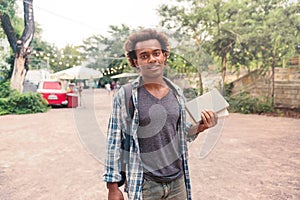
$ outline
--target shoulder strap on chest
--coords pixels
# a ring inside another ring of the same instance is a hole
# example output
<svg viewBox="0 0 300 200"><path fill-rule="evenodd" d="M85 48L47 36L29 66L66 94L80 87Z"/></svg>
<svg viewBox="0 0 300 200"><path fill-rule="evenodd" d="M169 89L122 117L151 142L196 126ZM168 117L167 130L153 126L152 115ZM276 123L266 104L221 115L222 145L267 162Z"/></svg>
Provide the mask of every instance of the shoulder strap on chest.
<svg viewBox="0 0 300 200"><path fill-rule="evenodd" d="M124 90L125 98L125 104L126 108L127 116L130 116L130 118L128 117L126 121L127 125L127 129L129 130L131 129L131 125L134 114L134 107L132 95L132 88L131 84L127 84L123 86ZM128 164L129 160L130 142L131 138L130 134L125 132L125 136L123 139L122 144L123 150L124 150L122 155L123 157L123 162Z"/></svg>
<svg viewBox="0 0 300 200"><path fill-rule="evenodd" d="M125 97L125 103L126 109L128 116L130 116L132 120L133 119L134 111L134 107L132 95L132 87L130 83L124 85Z"/></svg>

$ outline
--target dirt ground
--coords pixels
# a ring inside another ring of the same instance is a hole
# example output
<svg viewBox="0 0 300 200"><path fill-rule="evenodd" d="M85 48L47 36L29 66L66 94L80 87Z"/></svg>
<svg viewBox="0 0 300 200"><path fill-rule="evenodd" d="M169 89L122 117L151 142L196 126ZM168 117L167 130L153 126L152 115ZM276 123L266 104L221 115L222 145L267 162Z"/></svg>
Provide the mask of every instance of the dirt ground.
<svg viewBox="0 0 300 200"><path fill-rule="evenodd" d="M112 95L108 95L104 89L83 92L84 97L78 108L56 108L44 113L25 115L14 115L0 116L0 200L47 200L51 199L60 200L104 200L107 196L105 184L102 180L103 166L103 159L102 152L98 153L97 146L102 148L105 143L103 139L111 106ZM211 143L217 141L211 152L205 157L201 156L201 148L207 139L209 133L205 133L199 136L196 141L189 145L190 153L189 159L192 185L192 191L193 199L216 200L225 200L230 199L239 200L270 200L300 199L300 119L252 115L232 114L223 121L223 125ZM87 133L86 128L93 128L95 121L102 135L95 139ZM83 131L88 135L82 135Z"/></svg>

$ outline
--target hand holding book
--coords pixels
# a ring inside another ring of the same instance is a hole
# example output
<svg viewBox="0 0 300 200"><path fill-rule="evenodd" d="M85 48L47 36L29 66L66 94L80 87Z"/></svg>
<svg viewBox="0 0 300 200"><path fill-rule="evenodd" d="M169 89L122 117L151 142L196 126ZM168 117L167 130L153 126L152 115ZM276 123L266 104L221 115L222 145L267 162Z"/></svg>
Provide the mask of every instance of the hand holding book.
<svg viewBox="0 0 300 200"><path fill-rule="evenodd" d="M214 112L209 110L203 110L201 116L201 121L198 122L198 124L197 133L201 132L216 125L218 121L218 117L217 113Z"/></svg>
<svg viewBox="0 0 300 200"><path fill-rule="evenodd" d="M213 90L195 98L189 101L185 104L186 109L196 124L202 120L203 112L207 115L207 111L209 110L214 112L217 113L218 117L221 117L228 116L229 113L228 113L227 109L229 105L227 101L224 98L219 92L217 89L213 89Z"/></svg>

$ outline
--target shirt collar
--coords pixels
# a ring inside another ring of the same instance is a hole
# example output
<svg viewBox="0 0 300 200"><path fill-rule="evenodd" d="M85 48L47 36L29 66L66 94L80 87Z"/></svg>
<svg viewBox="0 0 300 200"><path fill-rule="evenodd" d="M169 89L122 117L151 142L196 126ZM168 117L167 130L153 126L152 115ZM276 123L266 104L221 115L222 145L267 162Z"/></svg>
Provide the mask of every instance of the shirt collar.
<svg viewBox="0 0 300 200"><path fill-rule="evenodd" d="M163 77L163 79L171 89L175 92L177 93L175 94L182 96L183 94L180 88L169 79L165 77ZM142 76L137 77L135 80L133 80L131 84L132 84L132 88L135 89L141 86L142 86L143 82L142 84Z"/></svg>

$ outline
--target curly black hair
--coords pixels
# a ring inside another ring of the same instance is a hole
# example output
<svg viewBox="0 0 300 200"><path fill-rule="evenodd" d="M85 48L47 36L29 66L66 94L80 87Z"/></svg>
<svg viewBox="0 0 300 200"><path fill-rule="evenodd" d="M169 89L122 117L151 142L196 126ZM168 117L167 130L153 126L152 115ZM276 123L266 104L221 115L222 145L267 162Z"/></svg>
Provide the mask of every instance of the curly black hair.
<svg viewBox="0 0 300 200"><path fill-rule="evenodd" d="M124 45L125 53L127 59L130 65L130 66L135 67L137 66L134 63L134 59L137 59L135 48L137 43L140 42L149 40L154 39L158 40L161 46L163 54L164 53L167 57L169 54L169 44L167 36L163 33L149 28L150 29L144 29L134 33L130 35Z"/></svg>

